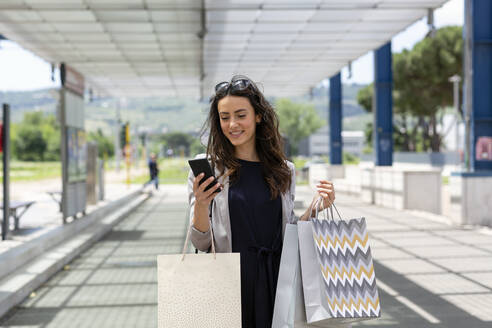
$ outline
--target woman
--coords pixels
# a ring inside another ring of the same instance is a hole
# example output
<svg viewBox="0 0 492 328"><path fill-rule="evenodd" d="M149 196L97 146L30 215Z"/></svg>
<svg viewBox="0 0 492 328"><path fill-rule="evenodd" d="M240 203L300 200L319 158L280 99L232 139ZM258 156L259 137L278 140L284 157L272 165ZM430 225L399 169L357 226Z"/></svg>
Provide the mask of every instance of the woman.
<svg viewBox="0 0 492 328"><path fill-rule="evenodd" d="M202 175L195 177L190 170L188 183L189 189L190 219L193 223L191 237L192 241L196 248L202 251L208 251L211 246L210 220L212 224L216 252L239 252L241 261L242 327L255 328L271 327L275 295L285 223L297 221L294 214L295 182L295 166L285 158L278 128L278 119L274 110L254 83L245 76L236 76L229 82L219 83L215 88L206 125L210 131L207 149L207 155L218 178L219 183L207 191L203 190L213 181L213 177L199 185ZM323 180L319 183L310 208L301 216L300 220L306 220L313 215L312 203L320 196L324 199L322 205L325 209L333 203L335 195L332 183Z"/></svg>

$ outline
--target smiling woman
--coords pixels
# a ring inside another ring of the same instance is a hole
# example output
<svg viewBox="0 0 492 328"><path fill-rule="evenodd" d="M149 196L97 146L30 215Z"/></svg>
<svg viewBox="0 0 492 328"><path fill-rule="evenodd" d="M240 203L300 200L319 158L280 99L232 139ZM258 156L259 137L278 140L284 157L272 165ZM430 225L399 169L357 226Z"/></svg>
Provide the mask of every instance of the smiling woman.
<svg viewBox="0 0 492 328"><path fill-rule="evenodd" d="M242 327L255 328L271 327L283 239L283 232L287 223L294 223L297 219L294 214L295 182L295 169L293 164L287 160L283 152L282 141L278 128L278 118L273 108L268 102L252 80L244 76L234 76L231 81L218 83L212 98L206 127L210 130L206 156L214 167L219 183L205 191L213 177L201 184L202 174L195 177L191 171L188 180L189 199L190 203L191 239L196 248L203 251L208 251L212 244L210 229L211 223L215 248L216 252L229 252L240 253L241 273L241 291ZM334 189L332 183L322 180L312 200L323 197L322 207L328 207L334 200ZM313 205L302 215L301 220L306 220L313 212Z"/></svg>
<svg viewBox="0 0 492 328"><path fill-rule="evenodd" d="M218 104L218 110L220 118L220 125L223 133L232 145L236 147L236 152L242 153L242 156L258 162L258 158L254 158L255 154L253 153L247 154L248 150L254 149L255 138L255 125L261 123L261 116L255 112L251 104L247 98L236 96L229 96L220 100Z"/></svg>
<svg viewBox="0 0 492 328"><path fill-rule="evenodd" d="M221 175L230 176L232 181L236 180L241 164L235 159L240 159L248 161L262 162L265 175L265 180L274 198L278 197L280 193L285 193L289 187L291 174L283 151L282 140L278 128L278 118L273 108L256 86L250 79L244 76L236 76L229 82L219 83L216 87L216 94L211 100L211 105L207 125L210 129L210 135L207 150L213 165L220 171Z"/></svg>

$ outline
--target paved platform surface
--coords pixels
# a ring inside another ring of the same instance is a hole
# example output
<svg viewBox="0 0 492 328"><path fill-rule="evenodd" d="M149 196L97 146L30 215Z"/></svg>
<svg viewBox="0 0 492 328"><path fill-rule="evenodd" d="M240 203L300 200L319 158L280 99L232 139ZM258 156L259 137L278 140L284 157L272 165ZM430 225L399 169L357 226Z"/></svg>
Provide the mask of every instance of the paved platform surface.
<svg viewBox="0 0 492 328"><path fill-rule="evenodd" d="M492 235L487 231L458 229L424 215L361 204L360 200L337 195L338 207L344 218L365 216L368 222L383 312L382 318L361 323L353 326L400 327L478 327L492 327ZM157 303L156 254L179 253L183 244L186 225L186 187L165 185L150 199L121 223L108 235L46 283L14 310L0 320L0 327L157 327ZM312 195L308 187L298 186L296 198L308 201Z"/></svg>
<svg viewBox="0 0 492 328"><path fill-rule="evenodd" d="M62 183L61 178L48 179L35 181L15 181L10 183L10 201L36 201L25 213L20 220L20 229L9 233L13 240L23 241L31 239L35 235L44 227L58 225L62 225L62 215L59 209L59 203L54 200L47 192L52 191L61 191L62 187ZM114 170L105 171L105 200L108 201L114 200L129 192L133 191L141 187L141 185L125 185L126 171L122 169L118 172ZM132 177L147 173L147 168L140 167L132 169ZM0 198L3 198L3 191L0 187ZM0 233L3 227L0 224ZM0 242L0 251L2 246ZM1 212L0 216L4 216Z"/></svg>
<svg viewBox="0 0 492 328"><path fill-rule="evenodd" d="M37 238L48 230L63 225L62 214L59 209L59 204L48 195L47 191L61 191L61 178L55 178L36 181L31 181L11 182L10 189L11 194L9 199L19 201L36 201L24 214L20 220L20 228L17 230L10 230L7 242L0 242L0 254L29 241ZM99 201L97 205L88 205L86 211L88 213L97 208L120 198L141 188L139 184L126 185L126 171L122 170L118 171L110 170L105 173L105 190L104 201ZM147 173L147 168L140 167L132 169L132 177ZM74 218L68 218L69 223ZM2 230L2 226L0 224L0 234ZM0 187L0 196L3 192ZM12 227L13 219L10 219Z"/></svg>
<svg viewBox="0 0 492 328"><path fill-rule="evenodd" d="M49 196L45 193L38 193L35 199L36 203L29 208L21 219L19 230L9 230L8 240L0 242L0 255L10 250L23 244L38 238L50 230L63 225L62 213L59 212L59 208L57 203L50 199L45 199ZM141 189L141 185L134 184L129 186L121 183L112 183L106 185L105 201L99 201L97 205L88 205L86 209L86 215L97 209L138 190ZM73 218L67 218L67 222L73 221ZM81 215L79 212L78 216L80 219Z"/></svg>

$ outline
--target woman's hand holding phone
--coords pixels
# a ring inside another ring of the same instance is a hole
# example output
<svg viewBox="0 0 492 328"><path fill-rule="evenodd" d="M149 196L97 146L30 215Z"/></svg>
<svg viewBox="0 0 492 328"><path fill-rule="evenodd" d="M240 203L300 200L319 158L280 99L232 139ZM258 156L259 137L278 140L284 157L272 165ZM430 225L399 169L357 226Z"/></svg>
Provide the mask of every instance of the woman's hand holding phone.
<svg viewBox="0 0 492 328"><path fill-rule="evenodd" d="M193 185L193 192L195 196L195 206L204 207L208 209L209 204L215 197L218 193L222 187L218 182L213 186L209 189L205 191L205 190L210 184L214 182L215 178L212 176L200 184L201 179L206 175L204 173L200 173L197 177L194 178Z"/></svg>
<svg viewBox="0 0 492 328"><path fill-rule="evenodd" d="M201 179L206 175L203 173L201 173L193 179L193 192L195 197L194 216L194 227L200 231L205 232L209 230L209 223L208 214L209 206L211 202L215 197L218 193L222 187L218 182L205 192L205 188L209 185L214 182L215 178L212 176L200 184Z"/></svg>

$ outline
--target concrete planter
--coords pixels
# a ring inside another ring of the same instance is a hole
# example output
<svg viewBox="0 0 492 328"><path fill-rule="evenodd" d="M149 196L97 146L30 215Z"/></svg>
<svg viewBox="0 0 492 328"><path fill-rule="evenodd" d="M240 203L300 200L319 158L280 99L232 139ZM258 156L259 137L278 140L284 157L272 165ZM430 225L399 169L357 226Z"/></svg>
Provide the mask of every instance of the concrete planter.
<svg viewBox="0 0 492 328"><path fill-rule="evenodd" d="M460 225L466 224L477 225L492 226L492 172L487 172L464 173L460 172L452 173L450 180L450 216L453 222Z"/></svg>
<svg viewBox="0 0 492 328"><path fill-rule="evenodd" d="M364 168L362 175L362 200L365 202L387 207L398 209L408 209L425 211L437 214L441 214L441 170L435 170L417 171L397 169L389 167Z"/></svg>

